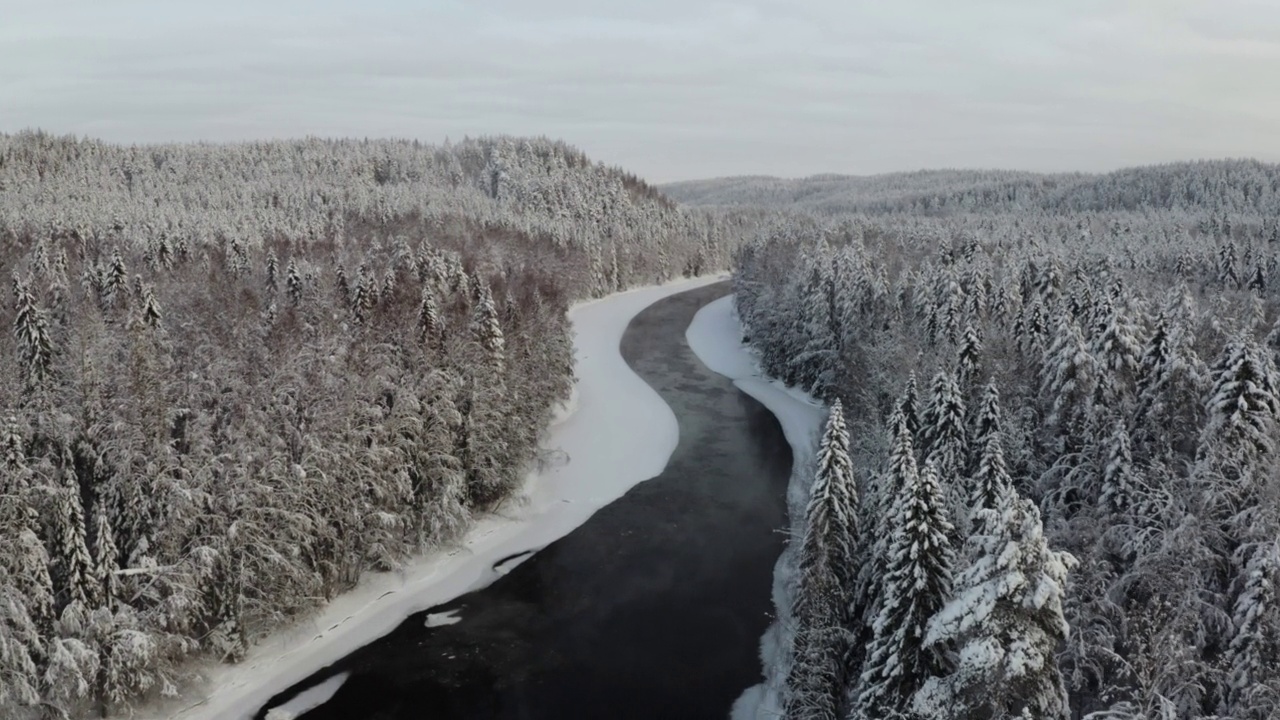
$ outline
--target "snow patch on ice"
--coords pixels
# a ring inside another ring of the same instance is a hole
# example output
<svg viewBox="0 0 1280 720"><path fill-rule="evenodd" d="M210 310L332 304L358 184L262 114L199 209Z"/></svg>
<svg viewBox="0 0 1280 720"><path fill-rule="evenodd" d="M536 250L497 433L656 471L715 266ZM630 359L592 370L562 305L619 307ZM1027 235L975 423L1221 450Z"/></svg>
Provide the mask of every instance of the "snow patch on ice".
<svg viewBox="0 0 1280 720"><path fill-rule="evenodd" d="M801 390L787 386L763 374L753 352L742 344L742 330L730 295L707 305L696 314L686 333L687 341L694 352L709 369L732 379L737 387L758 401L775 415L793 452L793 469L787 495L792 537L800 537L816 445L828 412L825 406ZM790 605L789 590L795 569L793 546L789 544L775 566L773 599L779 615L761 639L761 655L765 682L747 689L732 707L731 720L773 720L782 716L780 689L787 673L787 652L791 644L786 614Z"/></svg>
<svg viewBox="0 0 1280 720"><path fill-rule="evenodd" d="M463 620L458 614L461 610L455 609L438 613L431 613L427 615L424 624L425 627L430 628L451 625L455 624Z"/></svg>
<svg viewBox="0 0 1280 720"><path fill-rule="evenodd" d="M350 673L344 672L331 677L316 685L303 690L287 701L271 709L266 715L266 720L292 720L326 702L333 697L349 677Z"/></svg>
<svg viewBox="0 0 1280 720"><path fill-rule="evenodd" d="M633 485L661 474L677 445L679 430L673 410L622 359L619 342L634 315L664 297L727 279L721 274L636 289L574 305L568 313L573 326L577 378L572 396L556 414L542 446L566 459L528 474L520 497L504 505L501 515L486 516L475 523L457 548L438 548L408 562L401 570L389 573L367 573L356 588L338 597L314 615L277 632L256 644L241 663L228 666L211 664L198 670L203 686L187 689L187 697L142 708L130 716L136 720L240 720L254 716L273 696L393 630L408 616L440 605L491 583L501 574L494 562L529 549L544 547L584 523L598 509L624 495Z"/></svg>

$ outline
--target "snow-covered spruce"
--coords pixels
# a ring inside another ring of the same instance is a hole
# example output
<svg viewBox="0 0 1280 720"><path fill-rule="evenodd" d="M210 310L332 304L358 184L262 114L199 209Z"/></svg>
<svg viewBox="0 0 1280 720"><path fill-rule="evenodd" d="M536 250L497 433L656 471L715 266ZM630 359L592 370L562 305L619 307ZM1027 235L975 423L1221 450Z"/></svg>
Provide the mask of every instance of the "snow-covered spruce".
<svg viewBox="0 0 1280 720"><path fill-rule="evenodd" d="M950 647L954 653L954 669L943 676L930 678L914 697L912 708L923 717L948 719L1033 717L1048 720L1061 720L1069 716L1067 695L1054 654L1069 632L1062 606L1067 572L1076 562L1070 554L1050 551L1043 534L1039 512L1034 504L1006 488L994 509L979 509L975 525L983 531L971 536L966 551L971 564L955 578L955 594L929 622L923 645L939 651Z"/></svg>
<svg viewBox="0 0 1280 720"><path fill-rule="evenodd" d="M855 551L860 538L857 527L859 511L857 492L848 447L849 440L840 402L836 400L832 406L817 454L817 468L805 520L805 531L799 555L798 574L791 612L795 624L791 666L785 694L786 717L809 720L834 720L841 706L845 679L844 664L852 637L848 599L852 594L857 563Z"/></svg>

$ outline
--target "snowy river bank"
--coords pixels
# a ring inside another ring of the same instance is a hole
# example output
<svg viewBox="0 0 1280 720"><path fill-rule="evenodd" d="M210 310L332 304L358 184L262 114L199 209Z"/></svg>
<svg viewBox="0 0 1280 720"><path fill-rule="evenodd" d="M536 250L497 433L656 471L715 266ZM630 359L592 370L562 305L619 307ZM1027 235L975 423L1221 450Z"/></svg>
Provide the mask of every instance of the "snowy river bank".
<svg viewBox="0 0 1280 720"><path fill-rule="evenodd" d="M638 289L574 306L569 313L574 326L577 383L572 404L549 431L543 447L564 451L570 462L529 475L522 499L509 503L502 513L480 519L457 547L433 550L409 562L399 572L368 574L359 585L313 615L254 644L245 660L233 666L213 665L201 669L202 685L187 690L184 698L146 708L132 717L180 720L238 720L254 716L274 696L397 627L408 616L487 585L528 555L494 568L504 558L544 546L567 533L637 483L659 474L676 446L678 431L675 416L654 390L632 372L618 350L623 334L634 315L663 297L723 280L717 275ZM290 705L289 712L299 712L338 689L332 679L324 692L308 695L307 702Z"/></svg>

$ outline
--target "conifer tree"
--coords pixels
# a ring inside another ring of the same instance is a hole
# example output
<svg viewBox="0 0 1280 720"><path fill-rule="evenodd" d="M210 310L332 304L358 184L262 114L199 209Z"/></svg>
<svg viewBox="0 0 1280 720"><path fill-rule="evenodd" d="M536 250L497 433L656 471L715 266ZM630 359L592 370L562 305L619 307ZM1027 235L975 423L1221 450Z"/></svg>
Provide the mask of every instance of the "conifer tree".
<svg viewBox="0 0 1280 720"><path fill-rule="evenodd" d="M1065 720L1068 716L1068 699L1054 654L1069 632L1062 606L1067 572L1076 562L1070 554L1049 550L1036 505L1010 491L1004 493L996 509L979 509L975 524L985 532L971 536L966 549L972 563L956 577L955 593L929 622L923 645L936 651L949 646L955 648L956 667L953 671L934 675L914 698L913 709L923 717L945 720L967 720L971 718L1014 718L1027 715L1038 720Z"/></svg>
<svg viewBox="0 0 1280 720"><path fill-rule="evenodd" d="M273 249L268 254L266 265L266 286L269 292L274 294L278 290L279 276L279 261Z"/></svg>
<svg viewBox="0 0 1280 720"><path fill-rule="evenodd" d="M914 370L909 376L902 394L896 403L890 419L889 428L895 437L901 428L905 428L913 438L920 432L920 423L918 409L917 382Z"/></svg>
<svg viewBox="0 0 1280 720"><path fill-rule="evenodd" d="M1002 431L1002 415L1000 403L1000 393L994 377L987 384L980 399L973 440L979 453L985 448L986 440L993 435Z"/></svg>
<svg viewBox="0 0 1280 720"><path fill-rule="evenodd" d="M472 334L486 354L491 367L497 376L502 377L505 358L505 341L502 329L491 291L487 283L479 282L478 287L479 298L472 323Z"/></svg>
<svg viewBox="0 0 1280 720"><path fill-rule="evenodd" d="M100 502L95 514L95 537L94 574L100 583L102 598L107 607L113 607L120 596L119 578L117 572L119 568L118 562L119 552L115 541L114 532L107 514Z"/></svg>
<svg viewBox="0 0 1280 720"><path fill-rule="evenodd" d="M1045 354L1041 387L1042 396L1051 404L1047 420L1049 427L1056 430L1060 451L1075 451L1083 441L1086 421L1092 410L1091 402L1097 379L1096 364L1086 345L1079 326L1064 316L1059 322L1053 343Z"/></svg>
<svg viewBox="0 0 1280 720"><path fill-rule="evenodd" d="M1243 569L1243 583L1234 604L1232 625L1235 629L1226 652L1230 670L1229 691L1231 717L1243 720L1264 720L1275 717L1280 710L1280 698L1274 694L1276 676L1280 669L1280 605L1274 588L1279 579L1276 542L1271 541L1241 549L1249 558Z"/></svg>
<svg viewBox="0 0 1280 720"><path fill-rule="evenodd" d="M1103 474L1100 501L1107 510L1115 515L1123 517L1134 507L1138 482L1134 467L1130 443L1129 433L1122 419L1113 421L1111 434L1107 446L1107 459Z"/></svg>
<svg viewBox="0 0 1280 720"><path fill-rule="evenodd" d="M786 713L787 718L836 719L844 685L844 660L850 649L847 602L852 595L854 577L858 505L846 430L840 400L832 405L817 455L817 468L806 515L805 533L799 556L799 571L792 609L795 631L792 648L792 666L787 680Z"/></svg>
<svg viewBox="0 0 1280 720"><path fill-rule="evenodd" d="M95 607L100 596L100 587L94 572L94 564L86 542L84 516L78 490L70 487L61 487L53 495L54 508L53 513L56 551L55 560L61 582L61 590L68 602L77 602L87 608Z"/></svg>
<svg viewBox="0 0 1280 720"><path fill-rule="evenodd" d="M291 304L295 307L300 306L303 294L303 281L301 276L295 259L291 257L286 269L286 288Z"/></svg>
<svg viewBox="0 0 1280 720"><path fill-rule="evenodd" d="M967 454L964 398L954 375L940 370L933 379L930 399L921 418L922 456L935 464L939 473L949 477L964 469Z"/></svg>
<svg viewBox="0 0 1280 720"><path fill-rule="evenodd" d="M426 345L432 345L442 338L442 324L434 294L430 288L424 286L422 290L418 322L420 342Z"/></svg>
<svg viewBox="0 0 1280 720"><path fill-rule="evenodd" d="M13 331L18 343L22 362L28 381L34 385L38 385L46 380L50 371L53 353L53 348L47 321L43 311L37 306L35 297L30 290L28 281L15 274L14 278L15 314Z"/></svg>
<svg viewBox="0 0 1280 720"><path fill-rule="evenodd" d="M1100 404L1119 410L1130 404L1135 381L1140 373L1142 350L1135 327L1121 308L1112 302L1108 302L1099 321L1101 327L1094 343L1093 352L1099 366L1097 386Z"/></svg>
<svg viewBox="0 0 1280 720"><path fill-rule="evenodd" d="M111 259L101 283L102 291L101 295L104 307L109 309L114 307L123 300L125 294L128 276L126 268L118 247L113 249Z"/></svg>
<svg viewBox="0 0 1280 720"><path fill-rule="evenodd" d="M1006 493L1013 491L1011 478L1006 465L1001 434L998 429L986 435L973 480L973 494L970 500L970 520L977 516L977 511L985 509L997 509L999 503ZM981 528L975 528L975 532L979 532Z"/></svg>
<svg viewBox="0 0 1280 720"><path fill-rule="evenodd" d="M934 614L942 608L951 591L953 553L948 537L951 531L934 464L928 463L916 477L907 476L907 484L894 504L888 524L891 530L879 612L874 621L874 638L869 647L856 694L853 718L872 720L908 712L914 695L930 677L947 670L942 651L924 645L926 625Z"/></svg>
<svg viewBox="0 0 1280 720"><path fill-rule="evenodd" d="M354 286L351 290L351 310L357 322L363 323L368 319L376 301L374 295L377 289L373 287L366 265L362 264L358 267Z"/></svg>
<svg viewBox="0 0 1280 720"><path fill-rule="evenodd" d="M1233 465L1246 464L1255 458L1268 456L1275 450L1276 424L1280 414L1280 400L1277 396L1277 378L1274 364L1249 336L1239 335L1229 341L1212 370L1213 386L1206 403L1209 419L1200 439L1200 455L1224 460Z"/></svg>
<svg viewBox="0 0 1280 720"><path fill-rule="evenodd" d="M967 324L961 337L957 361L957 373L960 386L969 391L980 369L982 356L982 343L977 331L972 324Z"/></svg>

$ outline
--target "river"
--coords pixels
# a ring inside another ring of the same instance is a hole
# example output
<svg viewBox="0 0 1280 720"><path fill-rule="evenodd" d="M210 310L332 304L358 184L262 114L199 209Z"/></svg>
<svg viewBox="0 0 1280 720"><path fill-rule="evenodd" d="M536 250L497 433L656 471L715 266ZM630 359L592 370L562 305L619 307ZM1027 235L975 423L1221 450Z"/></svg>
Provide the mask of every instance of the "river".
<svg viewBox="0 0 1280 720"><path fill-rule="evenodd" d="M666 297L639 313L627 328L620 347L625 361L671 406L679 423L679 443L662 475L639 484L564 537L532 555L488 587L406 619L397 629L280 695L280 699L343 672L350 676L330 701L301 716L307 720L444 720L457 718L548 719L724 720L741 691L761 680L759 641L771 619L773 570L784 544L786 523L785 491L793 458L775 416L723 377L707 369L688 347L684 333L697 309L730 291L726 282ZM457 623L427 627L427 615L452 611Z"/></svg>

